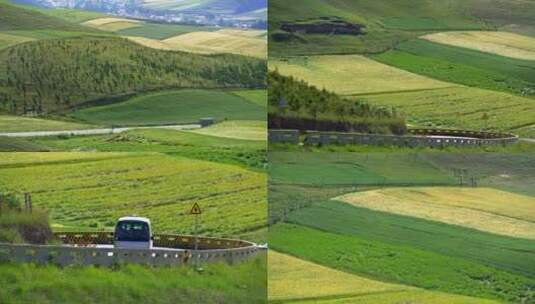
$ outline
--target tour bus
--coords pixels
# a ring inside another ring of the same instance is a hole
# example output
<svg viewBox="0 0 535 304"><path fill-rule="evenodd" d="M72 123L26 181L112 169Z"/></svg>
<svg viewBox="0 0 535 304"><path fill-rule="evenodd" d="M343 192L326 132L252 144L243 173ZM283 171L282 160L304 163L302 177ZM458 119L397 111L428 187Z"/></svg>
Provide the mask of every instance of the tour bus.
<svg viewBox="0 0 535 304"><path fill-rule="evenodd" d="M130 216L128 217L123 217L119 219L116 225L114 237L114 248L139 249L153 249L153 236L151 230L151 224L149 218Z"/></svg>

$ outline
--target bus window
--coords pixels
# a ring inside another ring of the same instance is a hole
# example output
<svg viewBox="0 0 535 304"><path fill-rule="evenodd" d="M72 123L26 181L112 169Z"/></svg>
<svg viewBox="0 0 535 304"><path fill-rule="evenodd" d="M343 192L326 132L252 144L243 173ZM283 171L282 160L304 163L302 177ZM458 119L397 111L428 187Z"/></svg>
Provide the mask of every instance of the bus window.
<svg viewBox="0 0 535 304"><path fill-rule="evenodd" d="M146 242L150 241L151 236L149 226L146 222L136 221L122 221L117 224L115 233L115 237L116 241Z"/></svg>

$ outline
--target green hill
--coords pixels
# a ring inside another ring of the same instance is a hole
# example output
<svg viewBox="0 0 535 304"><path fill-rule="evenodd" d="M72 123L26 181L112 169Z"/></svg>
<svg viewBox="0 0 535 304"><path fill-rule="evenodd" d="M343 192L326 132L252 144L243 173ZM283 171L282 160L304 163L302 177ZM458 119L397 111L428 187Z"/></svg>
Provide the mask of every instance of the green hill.
<svg viewBox="0 0 535 304"><path fill-rule="evenodd" d="M272 55L338 53L377 53L391 48L399 42L426 32L444 30L494 30L502 27L523 32L531 32L535 30L535 1L483 0L456 0L448 1L414 0L386 1L318 0L295 1L271 0L269 4L270 16L270 51ZM301 32L290 33L281 29L284 23L301 23L316 24L341 20L347 22L366 26L364 35L334 35L327 29L325 34Z"/></svg>
<svg viewBox="0 0 535 304"><path fill-rule="evenodd" d="M92 123L105 125L109 124L122 125L165 124L188 123L197 123L201 117L212 117L218 120L230 119L237 120L255 119L260 120L265 119L265 108L231 93L211 90L188 90L180 90L151 93L133 98L125 102L105 106L83 109L72 114L75 118Z"/></svg>
<svg viewBox="0 0 535 304"><path fill-rule="evenodd" d="M241 87L265 87L266 69L265 61L256 59L233 55L202 55L179 52L170 52L146 48L124 39L112 37L85 37L59 40L44 40L26 44L22 44L0 51L0 109L13 113L20 114L30 111L40 113L63 112L95 100L117 95L125 95L152 90L187 87L208 88Z"/></svg>
<svg viewBox="0 0 535 304"><path fill-rule="evenodd" d="M47 30L78 31L96 32L96 31L86 27L44 14L36 10L31 10L18 6L9 4L2 0L0 3L0 31L25 30Z"/></svg>

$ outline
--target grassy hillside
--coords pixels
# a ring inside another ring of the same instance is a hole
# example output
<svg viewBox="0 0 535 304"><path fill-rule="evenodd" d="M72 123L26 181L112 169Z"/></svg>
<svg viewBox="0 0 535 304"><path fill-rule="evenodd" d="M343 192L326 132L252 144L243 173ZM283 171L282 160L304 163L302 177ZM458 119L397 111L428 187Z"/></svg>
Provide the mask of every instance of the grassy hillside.
<svg viewBox="0 0 535 304"><path fill-rule="evenodd" d="M269 88L268 101L268 113L269 127L276 129L288 129L330 131L345 131L369 133L398 134L403 134L406 130L404 118L393 109L373 106L362 100L351 101L324 88L320 89L301 80L279 74L277 70L268 73Z"/></svg>
<svg viewBox="0 0 535 304"><path fill-rule="evenodd" d="M270 35L270 50L273 55L282 55L364 53L375 53L384 51L391 48L401 41L431 31L496 29L506 27L512 30L518 29L524 32L528 32L535 27L535 4L530 1L484 0L455 0L444 2L425 0L404 0L392 2L376 1L327 0L293 1L274 0L269 2L270 16L270 30L272 34L281 29L281 25L285 22L293 23L298 22L316 23L334 16L348 22L366 25L366 34L357 36L351 35L329 35L300 33L289 35L288 39L279 42Z"/></svg>
<svg viewBox="0 0 535 304"><path fill-rule="evenodd" d="M175 52L168 52L145 48L124 39L113 38L49 40L28 44L18 45L0 52L0 107L12 113L23 113L29 109L42 113L62 111L76 107L86 102L112 95L119 95L127 93L174 87L258 87L265 86L265 61L230 55L205 56Z"/></svg>
<svg viewBox="0 0 535 304"><path fill-rule="evenodd" d="M182 34L194 32L209 32L219 30L219 28L206 26L180 25L182 24L167 24L153 23L143 22L138 24L138 26L124 29L117 31L118 34L126 36L143 37L147 38L160 40L170 38Z"/></svg>
<svg viewBox="0 0 535 304"><path fill-rule="evenodd" d="M356 235L347 235L334 233L291 224L278 224L270 228L270 244L271 248L324 266L386 282L410 285L432 290L511 302L529 302L533 299L528 287L535 282L531 278L448 255L439 254L416 247L410 247L388 243L372 239L366 239ZM382 298L387 303L392 303L395 299ZM374 297L369 301L373 303Z"/></svg>
<svg viewBox="0 0 535 304"><path fill-rule="evenodd" d="M0 115L0 132L16 132L39 131L71 130L82 129L86 129L94 127L86 124L48 119L33 118L9 115Z"/></svg>
<svg viewBox="0 0 535 304"><path fill-rule="evenodd" d="M265 119L265 111L262 107L243 98L228 92L209 90L199 90L185 89L187 90L166 91L141 95L120 103L97 107L93 107L75 111L71 116L77 119L91 123L105 125L149 125L183 123L197 123L202 117L212 117L220 121L228 119L235 120L260 120Z"/></svg>
<svg viewBox="0 0 535 304"><path fill-rule="evenodd" d="M206 235L234 236L264 227L266 219L265 202L265 175L234 166L196 160L188 158L149 154L131 153L108 154L104 153L66 153L33 154L15 153L2 155L0 163L1 188L10 191L24 191L33 192L34 205L48 210L54 227L67 229L88 228L111 229L118 217L134 213L146 216L152 219L155 230L160 232L191 233L193 228L193 218L187 215L194 201L203 206L202 233ZM42 180L43 173L47 176L47 180ZM36 164L36 158L40 158L39 165Z"/></svg>
<svg viewBox="0 0 535 304"><path fill-rule="evenodd" d="M45 304L82 302L103 304L140 302L161 303L193 302L198 303L265 303L266 291L266 257L260 257L252 261L230 266L225 264L205 265L202 273L188 267L169 267L155 268L131 265L122 265L114 268L76 267L61 268L54 266L38 266L31 264L0 264L0 283L4 287L0 292L0 302L5 303L24 303L37 302Z"/></svg>
<svg viewBox="0 0 535 304"><path fill-rule="evenodd" d="M0 3L0 10L2 13L0 16L0 31L21 30L33 30L37 29L44 30L48 29L68 31L92 31L92 30L72 22L70 22L44 14L36 10L30 10L19 6L13 5L6 1L2 0Z"/></svg>
<svg viewBox="0 0 535 304"><path fill-rule="evenodd" d="M328 303L374 303L378 304L411 302L418 303L462 303L466 304L473 303L500 303L494 301L436 292L430 292L408 286L377 281L340 271L274 251L270 251L268 255L269 259L268 274L269 282L268 297L271 303L283 303L287 302L298 303L314 302L323 304Z"/></svg>

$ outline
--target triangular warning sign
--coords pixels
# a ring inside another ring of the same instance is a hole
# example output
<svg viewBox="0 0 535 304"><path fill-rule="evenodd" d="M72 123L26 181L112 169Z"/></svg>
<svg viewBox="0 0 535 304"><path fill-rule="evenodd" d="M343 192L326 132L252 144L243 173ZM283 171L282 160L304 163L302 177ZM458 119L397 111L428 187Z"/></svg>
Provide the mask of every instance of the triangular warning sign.
<svg viewBox="0 0 535 304"><path fill-rule="evenodd" d="M194 203L194 204L190 212L190 214L194 215L198 215L202 213L200 207L197 203Z"/></svg>

